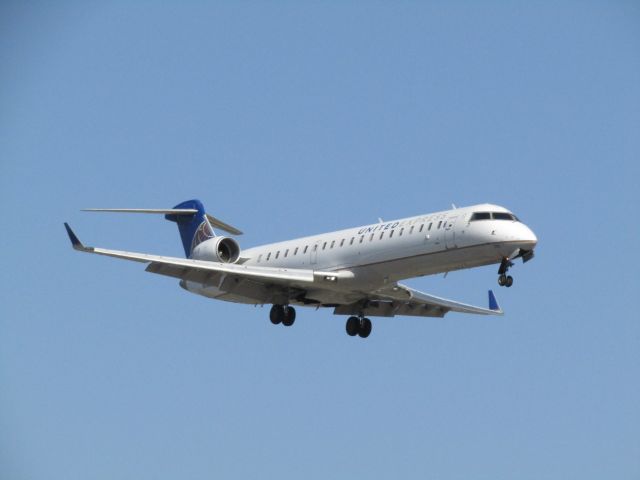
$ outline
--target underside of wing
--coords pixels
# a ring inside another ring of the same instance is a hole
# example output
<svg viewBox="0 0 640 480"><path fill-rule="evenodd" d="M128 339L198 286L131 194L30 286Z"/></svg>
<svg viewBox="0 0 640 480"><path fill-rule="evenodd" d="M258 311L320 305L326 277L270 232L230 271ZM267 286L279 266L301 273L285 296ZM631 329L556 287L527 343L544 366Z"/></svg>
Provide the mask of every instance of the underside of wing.
<svg viewBox="0 0 640 480"><path fill-rule="evenodd" d="M242 301L250 303L264 303L274 301L289 303L290 299L301 296L308 288L317 288L327 284L334 284L339 281L353 276L352 272L326 272L303 269L295 269L249 266L241 264L225 263L164 256L84 246L66 222L65 225L73 248L80 251L148 264L145 271L179 279L183 281L196 283L201 294L223 299L226 294L231 301ZM206 292L212 287L218 292L210 295Z"/></svg>
<svg viewBox="0 0 640 480"><path fill-rule="evenodd" d="M400 284L395 285L372 292L366 295L359 301L351 304L336 306L334 313L341 315L354 315L392 317L397 315L408 316L442 317L450 311L484 315L502 315L503 313L498 304L492 291L489 291L489 308L480 307L438 297L424 293Z"/></svg>

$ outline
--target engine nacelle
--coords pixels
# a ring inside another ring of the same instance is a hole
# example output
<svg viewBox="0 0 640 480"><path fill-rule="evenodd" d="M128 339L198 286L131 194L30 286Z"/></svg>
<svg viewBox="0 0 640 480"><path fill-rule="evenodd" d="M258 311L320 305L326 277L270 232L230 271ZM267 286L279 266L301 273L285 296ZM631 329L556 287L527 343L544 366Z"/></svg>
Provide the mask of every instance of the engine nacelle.
<svg viewBox="0 0 640 480"><path fill-rule="evenodd" d="M231 238L219 236L211 238L196 245L191 254L192 259L211 261L225 263L235 263L238 259L240 255L240 247L238 243Z"/></svg>

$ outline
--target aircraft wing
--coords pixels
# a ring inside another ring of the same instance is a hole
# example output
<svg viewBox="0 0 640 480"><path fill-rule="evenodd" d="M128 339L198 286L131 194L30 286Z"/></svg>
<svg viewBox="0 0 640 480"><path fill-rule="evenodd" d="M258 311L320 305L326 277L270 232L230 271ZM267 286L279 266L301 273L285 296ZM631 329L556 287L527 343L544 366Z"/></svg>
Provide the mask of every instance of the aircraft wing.
<svg viewBox="0 0 640 480"><path fill-rule="evenodd" d="M84 252L108 256L147 264L146 271L181 279L218 287L226 291L232 292L236 289L239 296L252 299L258 302L270 303L275 298L291 295L291 290L302 289L310 284L326 281L334 282L345 276L352 276L351 272L323 272L304 269L293 269L250 266L197 260L107 249L84 246L66 222L65 226L74 249Z"/></svg>
<svg viewBox="0 0 640 480"><path fill-rule="evenodd" d="M396 315L411 316L442 317L450 311L484 315L504 315L500 308L492 291L489 289L489 308L475 306L427 294L401 284L395 285L378 290L369 294L360 302L354 304L337 306L335 310L335 314L392 317Z"/></svg>
<svg viewBox="0 0 640 480"><path fill-rule="evenodd" d="M348 271L332 272L325 272L306 269L294 269L250 266L156 255L84 246L66 222L65 227L74 249L84 252L108 256L147 264L146 271L202 284L204 286L214 286L232 297L227 299L234 301L243 301L247 303L286 303L304 294L307 289L323 289L323 283L329 282L335 291L335 282L353 277L353 273ZM434 317L442 317L450 311L487 315L503 315L502 311L498 305L493 292L489 290L489 308L477 307L423 293L400 284L394 285L368 293L347 292L352 299L362 295L360 299L352 303L337 304L333 313L341 315L356 315L392 317L398 315Z"/></svg>

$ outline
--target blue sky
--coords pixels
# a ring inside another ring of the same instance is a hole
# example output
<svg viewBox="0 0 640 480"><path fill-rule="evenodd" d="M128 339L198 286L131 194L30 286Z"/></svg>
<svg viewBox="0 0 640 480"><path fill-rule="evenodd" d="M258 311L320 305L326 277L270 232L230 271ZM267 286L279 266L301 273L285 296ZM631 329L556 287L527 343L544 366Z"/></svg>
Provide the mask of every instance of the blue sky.
<svg viewBox="0 0 640 480"><path fill-rule="evenodd" d="M635 2L457 2L242 2L2 3L0 10L0 195L3 207L0 325L0 479L266 478L629 479L640 478L640 325L635 300L638 294L637 220L640 137L640 8ZM374 319L374 333L365 341L346 337L343 319L323 310L299 309L295 326L287 329L270 325L267 309L211 301L184 292L173 279L148 274L137 264L72 252L61 223L69 221L86 244L179 256L182 249L175 226L158 218L81 214L80 207L169 207L192 197L202 199L209 212L246 231L239 243L248 246L357 225L482 202L494 202L513 209L541 239L535 261L514 267L515 287L497 290L495 266L409 281L411 287L483 306L488 288L494 288L507 315L498 319L451 314L443 319Z"/></svg>

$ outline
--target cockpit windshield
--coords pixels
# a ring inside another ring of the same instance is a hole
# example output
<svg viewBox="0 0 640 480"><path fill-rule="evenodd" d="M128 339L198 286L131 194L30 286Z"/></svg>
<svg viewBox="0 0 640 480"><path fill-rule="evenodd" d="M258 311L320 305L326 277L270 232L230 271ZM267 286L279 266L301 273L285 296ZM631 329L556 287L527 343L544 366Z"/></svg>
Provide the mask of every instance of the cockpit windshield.
<svg viewBox="0 0 640 480"><path fill-rule="evenodd" d="M519 221L517 217L511 213L503 212L476 212L471 215L470 221L489 220L493 219L494 220L498 220Z"/></svg>
<svg viewBox="0 0 640 480"><path fill-rule="evenodd" d="M470 221L485 220L490 220L491 218L491 213L489 212L475 212L471 217Z"/></svg>
<svg viewBox="0 0 640 480"><path fill-rule="evenodd" d="M495 212L493 213L492 214L492 218L495 220L502 220L517 221L517 219L513 214L502 212Z"/></svg>

